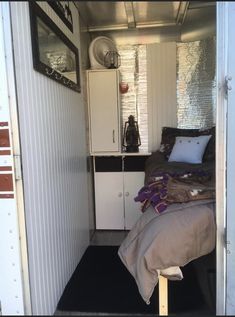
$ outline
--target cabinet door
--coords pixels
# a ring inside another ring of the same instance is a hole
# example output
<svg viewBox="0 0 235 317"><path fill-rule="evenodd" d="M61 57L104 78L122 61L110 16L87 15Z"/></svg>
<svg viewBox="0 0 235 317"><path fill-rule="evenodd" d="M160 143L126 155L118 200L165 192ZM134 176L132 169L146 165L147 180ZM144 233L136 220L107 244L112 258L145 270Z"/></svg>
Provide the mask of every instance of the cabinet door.
<svg viewBox="0 0 235 317"><path fill-rule="evenodd" d="M118 95L119 91L118 86L118 73L115 69L110 71L104 70L105 71L92 71L88 72L89 115L90 123L90 132L91 152L119 152L119 100Z"/></svg>
<svg viewBox="0 0 235 317"><path fill-rule="evenodd" d="M125 209L124 207L125 213L125 229L130 230L136 222L138 218L142 215L142 213L140 209L140 204L139 202L135 202L134 199L137 195L139 190L144 184L144 179L145 173L143 172L124 172L124 197Z"/></svg>
<svg viewBox="0 0 235 317"><path fill-rule="evenodd" d="M124 230L124 212L123 189L123 172L95 172L95 194L96 216L96 229L117 229Z"/></svg>

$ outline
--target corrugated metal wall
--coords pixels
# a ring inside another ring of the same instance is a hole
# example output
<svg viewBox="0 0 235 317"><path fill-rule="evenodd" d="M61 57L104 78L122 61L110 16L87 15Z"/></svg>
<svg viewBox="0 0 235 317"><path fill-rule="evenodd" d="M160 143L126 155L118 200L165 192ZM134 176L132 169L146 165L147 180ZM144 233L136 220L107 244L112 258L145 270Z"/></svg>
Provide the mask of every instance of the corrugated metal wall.
<svg viewBox="0 0 235 317"><path fill-rule="evenodd" d="M159 43L147 45L147 79L148 87L147 91L149 122L149 150L152 151L159 149L161 140L162 127L166 126L177 127L177 115L176 92L176 42L170 42L168 43Z"/></svg>
<svg viewBox="0 0 235 317"><path fill-rule="evenodd" d="M88 244L89 237L88 218L88 205L86 159L86 144L84 110L82 95L63 86L33 70L31 44L28 2L11 2L12 19L18 101L24 184L25 206L31 291L32 301L32 310L34 315L53 314L64 288ZM75 32L72 37L66 27L65 32L74 42L79 43L79 35ZM48 7L47 12L55 20L63 26L58 17ZM78 31L78 20L74 20L74 29ZM41 6L47 6L46 2Z"/></svg>
<svg viewBox="0 0 235 317"><path fill-rule="evenodd" d="M80 46L81 58L80 62L82 70L82 84L85 88L87 84L86 70L90 68L90 62L88 54L89 46L91 42L91 38L89 33L86 28L86 26L80 17L80 31L81 29L80 38ZM95 226L95 219L94 200L93 178L92 157L88 155L87 159L88 181L88 191L89 199L88 203L89 209L89 220L90 238L94 234ZM86 134L87 152L89 152L89 127L88 110L88 106L87 93L84 93L84 101L86 124Z"/></svg>

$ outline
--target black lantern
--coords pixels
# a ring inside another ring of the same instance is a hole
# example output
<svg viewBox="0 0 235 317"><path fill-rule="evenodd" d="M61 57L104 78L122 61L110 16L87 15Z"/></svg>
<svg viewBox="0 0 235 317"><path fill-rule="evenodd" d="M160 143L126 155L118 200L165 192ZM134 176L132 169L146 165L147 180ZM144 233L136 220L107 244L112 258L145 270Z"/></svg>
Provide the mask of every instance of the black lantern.
<svg viewBox="0 0 235 317"><path fill-rule="evenodd" d="M127 122L125 122L124 132L123 139L123 143L122 145L126 148L126 152L139 152L139 147L141 144L139 132L138 124L135 120L133 115L130 115Z"/></svg>
<svg viewBox="0 0 235 317"><path fill-rule="evenodd" d="M120 56L117 51L108 51L105 56L104 59L104 66L109 69L117 69L120 65Z"/></svg>

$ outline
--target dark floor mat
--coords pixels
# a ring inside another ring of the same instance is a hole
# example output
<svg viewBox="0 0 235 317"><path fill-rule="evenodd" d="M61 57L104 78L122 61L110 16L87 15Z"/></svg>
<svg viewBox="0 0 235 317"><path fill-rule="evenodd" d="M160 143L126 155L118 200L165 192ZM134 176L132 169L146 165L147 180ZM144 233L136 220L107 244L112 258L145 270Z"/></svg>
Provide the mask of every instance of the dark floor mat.
<svg viewBox="0 0 235 317"><path fill-rule="evenodd" d="M115 246L89 246L83 256L75 271L67 285L57 307L58 310L65 311L87 312L93 313L97 312L101 313L134 314L156 314L158 311L158 287L156 287L150 301L150 305L146 304L141 297L134 279L122 263L117 253L119 247ZM197 281L193 266L189 264L182 270L185 278L181 281L169 281L169 312L174 313L190 311L197 309L201 310L205 308L205 303Z"/></svg>

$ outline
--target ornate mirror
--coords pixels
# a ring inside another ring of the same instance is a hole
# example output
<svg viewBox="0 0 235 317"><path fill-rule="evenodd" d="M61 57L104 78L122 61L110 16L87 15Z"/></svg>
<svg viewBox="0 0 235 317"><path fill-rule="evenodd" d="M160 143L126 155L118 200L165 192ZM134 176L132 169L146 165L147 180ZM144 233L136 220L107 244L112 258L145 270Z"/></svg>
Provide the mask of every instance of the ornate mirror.
<svg viewBox="0 0 235 317"><path fill-rule="evenodd" d="M78 50L74 44L68 39L58 27L40 7L34 1L30 1L29 4L30 11L31 29L33 60L34 69L54 80L67 87L76 91L80 92L79 60L78 54Z"/></svg>

